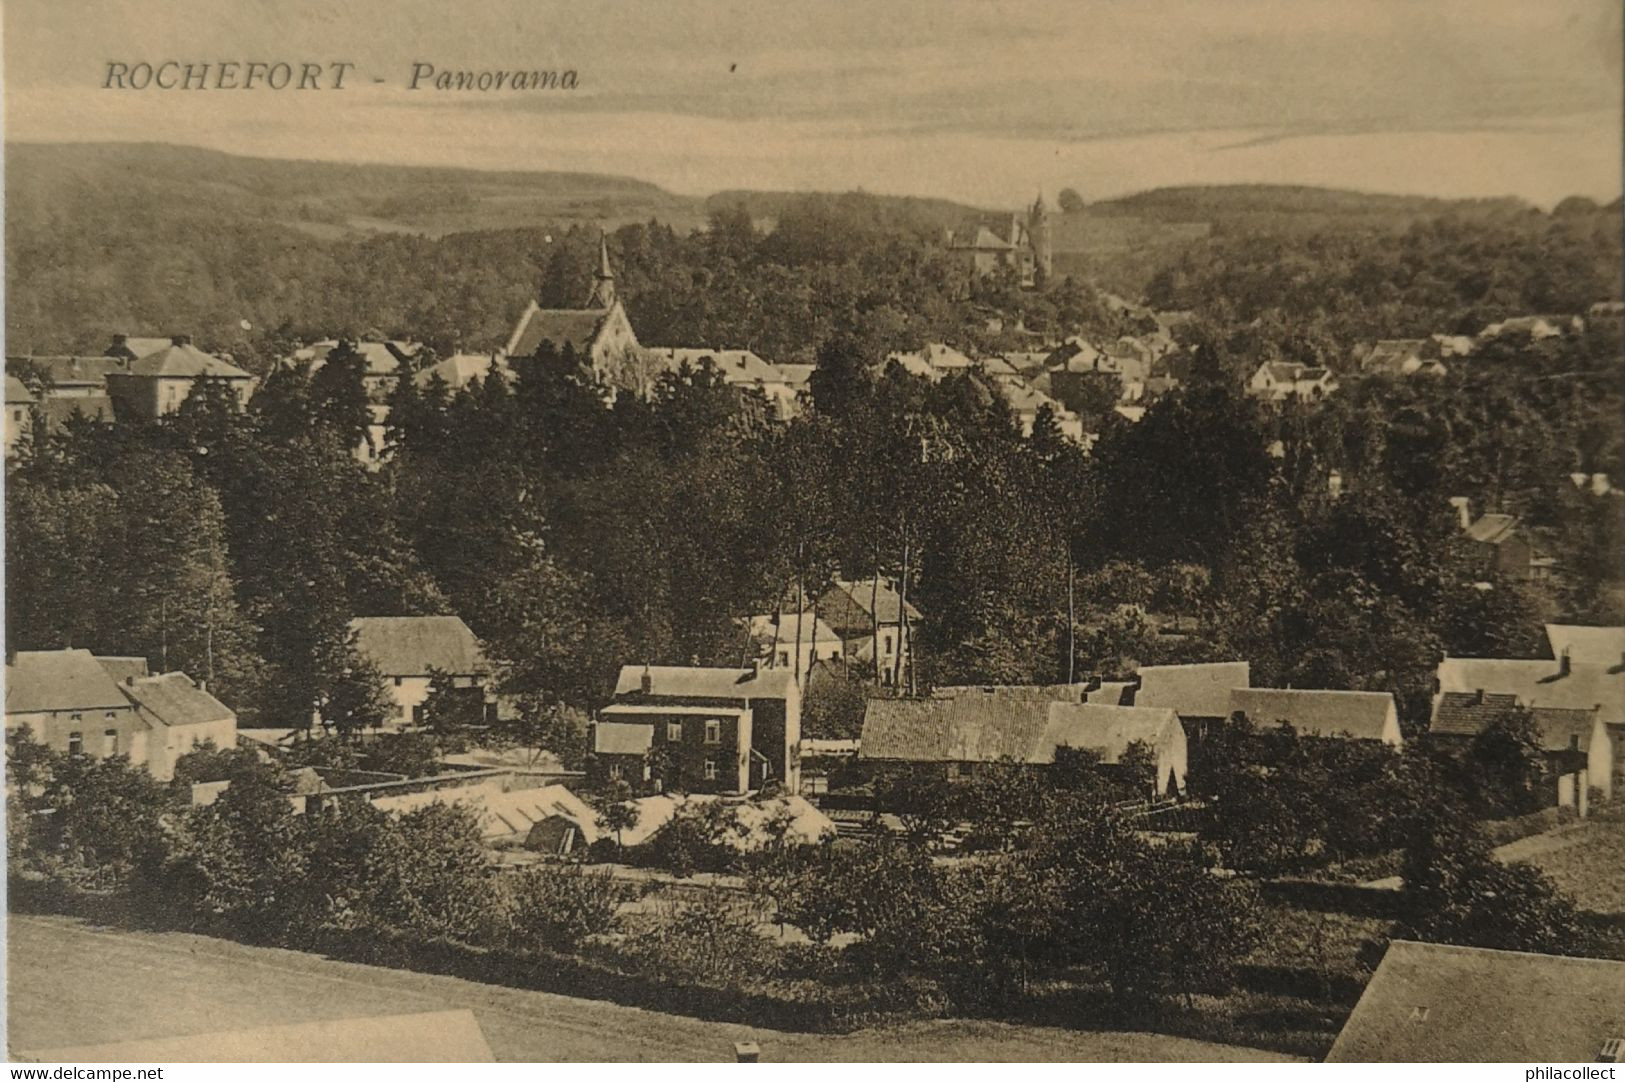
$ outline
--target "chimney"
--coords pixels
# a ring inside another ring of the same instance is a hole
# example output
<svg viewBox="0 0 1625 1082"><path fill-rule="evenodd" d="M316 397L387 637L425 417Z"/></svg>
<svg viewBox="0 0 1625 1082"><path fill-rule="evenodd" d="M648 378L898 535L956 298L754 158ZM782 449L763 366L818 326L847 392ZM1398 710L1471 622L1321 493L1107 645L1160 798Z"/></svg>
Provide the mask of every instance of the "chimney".
<svg viewBox="0 0 1625 1082"><path fill-rule="evenodd" d="M130 674L125 677L126 686L134 687L137 680L136 674Z"/></svg>
<svg viewBox="0 0 1625 1082"><path fill-rule="evenodd" d="M171 336L171 341L174 346L189 346L192 342L192 336L185 334Z"/></svg>
<svg viewBox="0 0 1625 1082"><path fill-rule="evenodd" d="M1475 705L1483 705L1485 701L1485 690L1482 688L1477 688L1475 692L1474 701Z"/></svg>
<svg viewBox="0 0 1625 1082"><path fill-rule="evenodd" d="M1450 497L1449 503L1458 510L1458 522L1461 529L1466 530L1471 524L1470 498L1465 496Z"/></svg>
<svg viewBox="0 0 1625 1082"><path fill-rule="evenodd" d="M1571 660L1569 648L1565 648L1562 652L1559 659L1559 675L1565 677L1570 675L1571 671Z"/></svg>
<svg viewBox="0 0 1625 1082"><path fill-rule="evenodd" d="M652 671L647 663L643 670L640 683L641 693L646 696L652 694Z"/></svg>

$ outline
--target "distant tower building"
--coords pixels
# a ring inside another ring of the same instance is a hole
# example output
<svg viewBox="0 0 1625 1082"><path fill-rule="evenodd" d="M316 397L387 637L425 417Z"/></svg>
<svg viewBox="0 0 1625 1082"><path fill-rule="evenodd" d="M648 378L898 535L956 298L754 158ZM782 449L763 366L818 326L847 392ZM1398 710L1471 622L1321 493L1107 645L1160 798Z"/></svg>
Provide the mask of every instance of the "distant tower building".
<svg viewBox="0 0 1625 1082"><path fill-rule="evenodd" d="M1028 236L1033 255L1035 272L1035 284L1042 286L1050 280L1053 272L1052 245L1049 212L1040 191L1028 214Z"/></svg>
<svg viewBox="0 0 1625 1082"><path fill-rule="evenodd" d="M607 245L607 238L602 231L600 237L600 256L599 265L594 276L594 285L585 307L608 309L614 304L616 297L613 272L610 263Z"/></svg>

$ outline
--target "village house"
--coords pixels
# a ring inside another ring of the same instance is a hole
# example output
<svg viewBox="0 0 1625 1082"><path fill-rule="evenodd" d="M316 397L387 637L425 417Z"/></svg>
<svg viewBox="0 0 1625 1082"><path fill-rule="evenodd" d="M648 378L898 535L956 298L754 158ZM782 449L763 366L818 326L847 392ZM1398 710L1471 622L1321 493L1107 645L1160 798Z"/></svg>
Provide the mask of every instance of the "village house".
<svg viewBox="0 0 1625 1082"><path fill-rule="evenodd" d="M144 765L155 779L166 781L173 777L176 759L209 740L226 750L236 745L236 715L181 672L148 675L145 658L97 657L82 649L19 652L6 666L5 730L28 728L36 739L60 753L105 758L125 754L134 765Z"/></svg>
<svg viewBox="0 0 1625 1082"><path fill-rule="evenodd" d="M176 335L164 347L130 360L126 367L105 373L107 392L118 414L150 421L174 413L191 394L200 379L212 379L222 381L245 408L257 384L253 376L227 361L198 349L187 335Z"/></svg>
<svg viewBox="0 0 1625 1082"><path fill-rule="evenodd" d="M1245 661L1143 666L1136 671L1138 686L1131 700L1133 705L1174 711L1180 719L1190 746L1198 749L1215 727L1231 715L1231 690L1250 687L1250 663Z"/></svg>
<svg viewBox="0 0 1625 1082"><path fill-rule="evenodd" d="M601 785L623 780L637 789L657 780L666 791L742 793L758 790L771 781L781 783L788 792L799 792L801 692L791 671L630 665L622 667L612 702L599 710L592 738L593 780Z"/></svg>
<svg viewBox="0 0 1625 1082"><path fill-rule="evenodd" d="M376 466L382 458L389 411L388 401L403 373L408 372L422 348L420 344L402 340L369 339L355 340L326 339L294 351L291 361L308 366L307 372L313 375L325 366L329 357L343 344L360 355L364 363L362 381L368 400L369 423L367 433L357 451L357 457L368 466Z"/></svg>
<svg viewBox="0 0 1625 1082"><path fill-rule="evenodd" d="M1479 1062L1563 1064L1625 1062L1625 1014L1625 962L1396 940L1391 942L1328 1054L1325 1062Z"/></svg>
<svg viewBox="0 0 1625 1082"><path fill-rule="evenodd" d="M1377 741L1397 749L1403 744L1394 697L1388 692L1306 689L1237 688L1230 691L1230 712L1242 714L1259 730L1282 724L1290 725L1300 736Z"/></svg>
<svg viewBox="0 0 1625 1082"><path fill-rule="evenodd" d="M842 640L844 656L851 662L873 664L882 683L906 685L913 660L913 640L922 615L912 602L905 602L900 595L895 580L883 575L857 580L836 579L816 602L816 612Z"/></svg>
<svg viewBox="0 0 1625 1082"><path fill-rule="evenodd" d="M1452 497L1450 503L1457 510L1458 525L1476 553L1485 574L1497 573L1517 581L1530 581L1545 578L1555 565L1553 559L1541 554L1531 533L1516 515L1497 513L1488 513L1472 517L1469 497Z"/></svg>
<svg viewBox="0 0 1625 1082"><path fill-rule="evenodd" d="M1532 341L1539 341L1560 336L1569 332L1578 332L1583 329L1583 322L1577 317L1567 317L1555 315L1532 315L1511 318L1487 325L1478 335L1479 341L1514 335L1525 335Z"/></svg>
<svg viewBox="0 0 1625 1082"><path fill-rule="evenodd" d="M18 445L26 439L31 429L33 412L38 401L19 378L7 374L5 378L5 395L4 452L7 458L13 456Z"/></svg>
<svg viewBox="0 0 1625 1082"><path fill-rule="evenodd" d="M1004 270L1012 272L1023 287L1031 287L1041 279L1047 281L1054 271L1049 212L1041 194L1024 214L1012 214L1005 234L1001 235L982 223L960 232L948 231L946 239L947 255L964 268L969 278L980 279Z"/></svg>
<svg viewBox="0 0 1625 1082"><path fill-rule="evenodd" d="M964 353L944 343L928 343L919 350L911 351L894 351L886 357L887 364L895 363L911 375L936 382L948 376L972 372L978 369L977 363Z"/></svg>
<svg viewBox="0 0 1625 1082"><path fill-rule="evenodd" d="M1247 391L1250 395L1272 402L1279 403L1294 397L1311 401L1320 399L1334 392L1339 385L1329 369L1289 362L1265 362L1254 372L1247 385Z"/></svg>
<svg viewBox="0 0 1625 1082"><path fill-rule="evenodd" d="M1381 340L1377 341L1360 360L1359 367L1362 374L1395 377L1422 376L1426 377L1443 376L1448 371L1441 359L1441 345L1432 338Z"/></svg>
<svg viewBox="0 0 1625 1082"><path fill-rule="evenodd" d="M543 309L533 299L521 315L502 353L510 361L537 356L546 342L561 354L568 345L578 364L589 369L607 394L628 393L647 398L665 365L640 345L616 290L605 237L600 236L598 265L593 287L583 308Z"/></svg>
<svg viewBox="0 0 1625 1082"><path fill-rule="evenodd" d="M858 757L864 762L907 764L941 772L949 781L967 778L989 764L1007 762L1038 768L1054 765L1058 747L1095 753L1103 767L1116 767L1132 745L1141 744L1151 753L1155 793L1166 795L1184 791L1187 771L1186 741L1183 728L1172 710L1057 700L1041 689L967 689L957 694L919 699L872 699L867 703Z"/></svg>
<svg viewBox="0 0 1625 1082"><path fill-rule="evenodd" d="M458 616L442 615L438 616L392 616L355 618L349 624L358 654L381 672L395 704L395 717L388 727L397 729L422 723L422 708L430 693L433 676L437 674L451 678L453 690L466 697L472 711L487 717L494 707L490 686L491 668L475 635Z"/></svg>
<svg viewBox="0 0 1625 1082"><path fill-rule="evenodd" d="M1572 729L1552 729L1559 738L1581 737L1576 750L1585 753L1588 787L1601 799L1609 799L1616 785L1625 784L1625 657L1612 663L1575 661L1569 654L1553 660L1519 659L1444 658L1436 672L1435 718L1443 702L1461 703L1460 695L1483 696L1487 701L1499 696L1525 709L1594 712L1605 739L1596 740L1596 733L1575 716Z"/></svg>
<svg viewBox="0 0 1625 1082"><path fill-rule="evenodd" d="M107 373L121 370L128 363L125 358L112 356L23 356L7 357L7 371L18 371L29 365L42 376L37 407L48 429L54 433L75 417L99 423L113 423L114 417L113 404L107 393Z"/></svg>
<svg viewBox="0 0 1625 1082"><path fill-rule="evenodd" d="M804 613L782 612L752 616L747 621L748 634L763 668L791 670L804 681L816 661L840 659L843 654L843 642L830 625L809 611Z"/></svg>
<svg viewBox="0 0 1625 1082"><path fill-rule="evenodd" d="M1574 808L1582 817L1588 813L1592 778L1602 779L1604 791L1612 770L1612 745L1599 709L1536 707L1529 711L1544 757L1552 790L1546 794L1548 805ZM1516 695L1475 692L1442 692L1435 698L1428 736L1435 744L1459 752L1466 750L1487 727L1520 708Z"/></svg>
<svg viewBox="0 0 1625 1082"><path fill-rule="evenodd" d="M672 347L648 347L645 352L651 359L662 363L666 371L678 372L684 364L697 371L706 367L713 369L730 387L758 393L765 398L775 417L781 420L789 420L798 414L800 409L799 394L801 387L793 384L778 367L768 363L749 349L715 349Z"/></svg>

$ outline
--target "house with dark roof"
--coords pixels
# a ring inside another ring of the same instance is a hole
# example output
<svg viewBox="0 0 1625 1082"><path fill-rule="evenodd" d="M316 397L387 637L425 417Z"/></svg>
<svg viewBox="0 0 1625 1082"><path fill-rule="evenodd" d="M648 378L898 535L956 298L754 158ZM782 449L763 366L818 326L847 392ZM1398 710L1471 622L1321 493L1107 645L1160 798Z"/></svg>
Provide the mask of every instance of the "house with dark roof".
<svg viewBox="0 0 1625 1082"><path fill-rule="evenodd" d="M62 753L103 758L127 754L132 764L143 765L158 780L171 779L176 759L210 739L220 748L234 748L236 741L236 715L180 671L149 676L145 658L97 657L82 649L19 652L6 666L5 730L28 728L39 741Z"/></svg>
<svg viewBox="0 0 1625 1082"><path fill-rule="evenodd" d="M1609 733L1598 708L1585 709L1543 706L1528 711L1545 756L1549 781L1548 803L1561 807L1573 807L1583 816L1589 812L1589 795L1593 778L1598 779L1597 787L1605 797L1611 787L1613 751ZM1435 699L1428 738L1438 745L1458 751L1465 750L1491 724L1522 708L1516 695L1489 693L1481 689L1470 692L1441 692Z"/></svg>
<svg viewBox="0 0 1625 1082"><path fill-rule="evenodd" d="M1553 660L1529 659L1444 658L1437 670L1432 730L1442 725L1445 732L1484 723L1510 703L1537 712L1535 717L1548 719L1554 742L1573 745L1573 737L1580 737L1578 746L1567 749L1584 754L1585 785L1602 800L1610 798L1616 786L1625 783L1625 659L1613 664L1576 661L1569 654ZM1587 724L1582 716L1594 716L1594 724Z"/></svg>
<svg viewBox="0 0 1625 1082"><path fill-rule="evenodd" d="M1457 497L1451 501L1457 509L1459 523L1464 535L1476 553L1486 573L1497 572L1520 582L1545 577L1554 562L1541 556L1532 534L1517 516L1503 513L1487 513L1474 518L1470 515L1470 505L1465 497Z"/></svg>
<svg viewBox="0 0 1625 1082"><path fill-rule="evenodd" d="M989 764L1007 762L1038 768L1054 765L1057 749L1064 747L1093 752L1103 766L1115 767L1132 744L1142 743L1151 751L1155 766L1156 790L1161 793L1183 791L1187 768L1185 735L1177 717L1172 710L1071 701L1049 696L1058 689L969 688L949 697L938 694L922 699L871 699L867 704L858 755L863 761L906 764L942 771L950 781L967 777Z"/></svg>
<svg viewBox="0 0 1625 1082"><path fill-rule="evenodd" d="M256 384L254 376L222 359L193 346L190 336L178 335L162 348L135 358L122 368L106 374L107 393L122 415L152 420L176 412L201 379L222 381L245 408Z"/></svg>
<svg viewBox="0 0 1625 1082"><path fill-rule="evenodd" d="M1625 1062L1625 962L1395 940L1389 946L1328 1054L1326 1062L1463 1062L1557 1064Z"/></svg>
<svg viewBox="0 0 1625 1082"><path fill-rule="evenodd" d="M493 705L490 684L491 668L475 635L458 616L431 616L356 617L349 624L358 653L377 667L384 677L397 709L392 727L422 724L422 706L429 696L434 675L438 673L451 678L453 690L465 696L483 714L489 714Z"/></svg>
<svg viewBox="0 0 1625 1082"><path fill-rule="evenodd" d="M663 790L702 793L744 793L758 790L771 780L782 784L791 794L800 790L801 692L792 670L626 665L620 672L612 701L598 711L592 739L593 764L589 772L599 785L620 780L633 785L658 784Z"/></svg>
<svg viewBox="0 0 1625 1082"><path fill-rule="evenodd" d="M903 600L895 579L885 576L873 576L859 580L836 579L819 598L815 607L818 616L841 637L845 656L851 661L874 665L882 683L907 684L909 667L913 664L912 642L922 615L913 603Z"/></svg>
<svg viewBox="0 0 1625 1082"><path fill-rule="evenodd" d="M616 290L605 238L601 234L595 283L584 307L568 309L543 309L533 299L522 313L503 351L508 360L537 357L546 342L558 356L568 349L578 364L588 368L609 396L624 392L647 398L660 374L667 370L664 362L652 356L640 345Z"/></svg>
<svg viewBox="0 0 1625 1082"><path fill-rule="evenodd" d="M55 432L77 417L93 422L110 423L114 420L113 404L107 393L107 374L122 371L128 362L125 358L112 356L23 356L7 357L7 370L20 369L26 364L41 373L37 407L49 430Z"/></svg>
<svg viewBox="0 0 1625 1082"><path fill-rule="evenodd" d="M1377 741L1397 749L1403 742L1393 695L1385 692L1309 689L1237 688L1230 691L1230 712L1243 714L1256 727L1261 729L1283 724L1290 725L1300 736Z"/></svg>

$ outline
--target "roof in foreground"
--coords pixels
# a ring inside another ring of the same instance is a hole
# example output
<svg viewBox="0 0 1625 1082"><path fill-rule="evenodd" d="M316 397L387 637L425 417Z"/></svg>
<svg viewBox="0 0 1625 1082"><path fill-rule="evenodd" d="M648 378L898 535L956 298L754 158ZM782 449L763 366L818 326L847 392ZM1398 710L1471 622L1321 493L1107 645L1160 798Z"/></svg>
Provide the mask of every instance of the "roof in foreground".
<svg viewBox="0 0 1625 1082"><path fill-rule="evenodd" d="M1231 711L1245 713L1254 725L1262 727L1283 723L1289 724L1302 735L1328 737L1347 735L1360 739L1381 739L1387 719L1397 711L1393 696L1386 692L1303 689L1238 688L1231 691Z"/></svg>
<svg viewBox="0 0 1625 1082"><path fill-rule="evenodd" d="M356 1017L92 1045L65 1047L23 1052L23 1058L41 1062L245 1063L262 1062L494 1062L494 1056L472 1011L462 1010Z"/></svg>
<svg viewBox="0 0 1625 1082"><path fill-rule="evenodd" d="M1625 962L1398 941L1392 942L1328 1055L1328 1062L1485 1062L1570 1063L1596 1062L1605 1042L1625 1036Z"/></svg>
<svg viewBox="0 0 1625 1082"><path fill-rule="evenodd" d="M1250 687L1250 663L1246 661L1146 666L1139 667L1140 687L1135 698L1135 705L1168 708L1183 716L1204 717L1226 717L1231 713L1230 690Z"/></svg>
<svg viewBox="0 0 1625 1082"><path fill-rule="evenodd" d="M385 676L424 676L435 670L454 675L472 675L488 672L489 666L473 633L459 617L450 615L423 616L358 617L349 624L357 634L357 650L373 662Z"/></svg>
<svg viewBox="0 0 1625 1082"><path fill-rule="evenodd" d="M651 685L649 695L658 698L690 698L735 700L760 698L769 699L785 699L794 688L794 675L789 671L699 667L695 666L647 666L623 665L617 680L614 697L641 696L643 676L647 673Z"/></svg>
<svg viewBox="0 0 1625 1082"><path fill-rule="evenodd" d="M87 649L65 649L53 651L20 651L6 667L5 708L6 714L106 709L126 709L131 705L107 671Z"/></svg>

